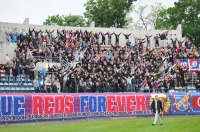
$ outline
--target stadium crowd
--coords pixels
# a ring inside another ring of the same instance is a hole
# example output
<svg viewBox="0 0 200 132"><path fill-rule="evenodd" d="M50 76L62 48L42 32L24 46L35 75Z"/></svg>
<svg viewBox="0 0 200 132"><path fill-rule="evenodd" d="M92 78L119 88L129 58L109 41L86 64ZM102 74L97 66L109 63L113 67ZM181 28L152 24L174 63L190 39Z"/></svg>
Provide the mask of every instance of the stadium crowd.
<svg viewBox="0 0 200 132"><path fill-rule="evenodd" d="M192 49L192 44L186 40L182 41L177 39L171 41L171 43L167 43L167 39L168 31L155 36L151 35L144 36L144 38L135 36L133 34L113 33L108 32L106 33L100 32L76 30L76 31L69 30L55 31L38 31L34 29L29 29L29 32L22 31L20 34L14 33L7 33L8 41L10 36L12 41L17 43L17 47L15 50L17 56L12 59L10 59L8 54L6 59L8 63L5 67L6 75L6 81L10 82L10 75L12 74L15 83L18 80L19 85L23 84L22 79L22 74L25 74L24 84L27 82L28 78L32 80L37 93L43 89L48 92L110 92L167 92L174 89L176 86L186 88L190 78L185 77L184 74L188 69L183 66L179 63L178 59L186 59L199 58L198 52L194 49ZM59 67L55 65L47 70L43 68L40 72L40 76L34 78L34 72L35 64L39 61L47 60L50 61L57 61L61 58L68 62L68 66L63 66ZM126 40L125 46L120 46L119 41L119 35L123 35ZM111 42L111 37L115 37L115 42ZM131 34L134 38L134 40L128 39ZM200 88L200 83L197 81L197 88ZM154 44L150 41L151 37L154 41ZM40 84L39 77L42 81L42 85ZM105 45L106 42L109 46Z"/></svg>

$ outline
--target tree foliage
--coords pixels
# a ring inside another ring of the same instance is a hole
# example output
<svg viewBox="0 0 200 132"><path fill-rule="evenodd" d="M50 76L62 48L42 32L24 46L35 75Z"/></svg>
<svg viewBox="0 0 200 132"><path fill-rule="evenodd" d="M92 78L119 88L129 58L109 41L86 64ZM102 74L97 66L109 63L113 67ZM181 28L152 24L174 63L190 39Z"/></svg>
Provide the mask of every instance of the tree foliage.
<svg viewBox="0 0 200 132"><path fill-rule="evenodd" d="M96 0L88 0L88 2L84 4L86 10L84 14L85 18L87 18L89 23L94 20L96 28L97 27L113 27L122 28L127 26L130 20L130 19L128 16L128 15L132 9L132 7L133 1L137 1L135 0Z"/></svg>
<svg viewBox="0 0 200 132"><path fill-rule="evenodd" d="M61 17L58 13L57 15L49 16L48 17L43 24L46 25L51 25L66 26L75 26L82 27L86 26L86 22L84 18L83 17L83 16L76 15L72 15L70 14L66 16L62 15Z"/></svg>
<svg viewBox="0 0 200 132"><path fill-rule="evenodd" d="M156 21L156 28L159 29L166 29L175 28L179 25L177 24L182 24L183 34L183 36L186 36L194 44L200 46L199 43L200 45L200 4L199 0L178 0L180 1L173 3L176 5L173 7L171 7L160 12L159 17Z"/></svg>
<svg viewBox="0 0 200 132"><path fill-rule="evenodd" d="M152 26L156 27L156 22L159 16L159 13L165 9L165 5L164 7L161 3L154 3L156 4L149 7L148 5L147 5L136 7L138 6L134 7L133 11L137 14L139 19L135 21L134 21L132 26L137 29L147 29L151 26L149 25L154 25ZM148 9L149 8L150 12L147 13Z"/></svg>

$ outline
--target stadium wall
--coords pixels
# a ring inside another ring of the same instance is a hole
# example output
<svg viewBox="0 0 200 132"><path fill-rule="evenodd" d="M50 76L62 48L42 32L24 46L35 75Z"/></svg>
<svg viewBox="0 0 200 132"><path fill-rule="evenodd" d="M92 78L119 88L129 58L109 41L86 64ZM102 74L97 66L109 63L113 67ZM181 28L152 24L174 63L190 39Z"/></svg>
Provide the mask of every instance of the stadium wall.
<svg viewBox="0 0 200 132"><path fill-rule="evenodd" d="M72 119L82 118L103 117L120 117L143 116L148 116L153 115L152 111L150 106L155 94L147 93L112 93L80 94L48 94L44 93L38 94L30 94L0 94L0 123L9 122L29 121L42 120L49 120ZM177 93L161 94L157 94L162 102L164 107L164 115L187 115L195 115L200 114L200 93L196 92L194 93Z"/></svg>
<svg viewBox="0 0 200 132"><path fill-rule="evenodd" d="M162 33L168 30L169 29L163 30L157 30L153 29L145 30L125 29L119 28L105 28L87 27L71 27L65 26L67 27L59 26L51 26L39 25L35 25L29 24L29 20L30 19L26 18L23 24L14 23L0 22L0 30L4 31L2 32L8 31L6 32L11 32L15 31L16 32L21 33L22 29L28 32L29 28L33 28L36 30L40 30L45 31L46 29L51 31L54 30L55 30L55 34L57 29L60 30L64 30L62 29L69 30L78 30L80 29L90 31L94 31L107 33L108 31L111 33L115 32L116 33L122 33L120 32L127 34L131 33L130 39L132 42L132 43L134 42L133 33L135 37L138 37L145 38L145 35L151 35L156 36L156 34ZM177 28L178 29L172 30L170 28L168 35L168 39L169 43L171 38L175 39L176 38L181 39L182 37L182 29L180 24ZM122 35L121 34L119 41L121 45L125 45L125 37ZM153 37L151 37L152 44L154 42ZM113 40L112 42L114 43L114 36L113 38L112 36Z"/></svg>

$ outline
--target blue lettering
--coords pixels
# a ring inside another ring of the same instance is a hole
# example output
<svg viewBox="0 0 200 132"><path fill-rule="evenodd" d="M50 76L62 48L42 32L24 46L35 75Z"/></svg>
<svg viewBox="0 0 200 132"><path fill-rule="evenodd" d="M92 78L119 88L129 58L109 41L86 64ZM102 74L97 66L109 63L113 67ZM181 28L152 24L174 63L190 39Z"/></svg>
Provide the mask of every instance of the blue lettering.
<svg viewBox="0 0 200 132"><path fill-rule="evenodd" d="M85 107L87 107L88 97L89 96L83 96L79 97L81 98L81 112L85 112Z"/></svg>
<svg viewBox="0 0 200 132"><path fill-rule="evenodd" d="M14 99L14 115L24 115L25 113L25 111L23 107L22 109L22 104L26 103L25 102L25 100L23 96L15 96L13 97Z"/></svg>
<svg viewBox="0 0 200 132"><path fill-rule="evenodd" d="M106 97L104 96L98 96L98 112L106 112Z"/></svg>
<svg viewBox="0 0 200 132"><path fill-rule="evenodd" d="M90 96L89 99L89 111L92 112L96 112L97 110L96 102L97 104L96 97L94 96Z"/></svg>
<svg viewBox="0 0 200 132"><path fill-rule="evenodd" d="M1 104L2 116L10 116L12 112L12 96L2 96L1 99Z"/></svg>

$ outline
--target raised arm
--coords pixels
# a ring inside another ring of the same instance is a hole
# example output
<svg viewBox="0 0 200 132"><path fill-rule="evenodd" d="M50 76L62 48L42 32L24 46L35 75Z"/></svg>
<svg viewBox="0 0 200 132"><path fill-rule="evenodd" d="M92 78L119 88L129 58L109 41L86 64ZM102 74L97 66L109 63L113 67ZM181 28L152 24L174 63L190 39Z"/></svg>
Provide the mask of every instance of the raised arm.
<svg viewBox="0 0 200 132"><path fill-rule="evenodd" d="M132 80L134 78L134 74L131 78Z"/></svg>
<svg viewBox="0 0 200 132"><path fill-rule="evenodd" d="M55 32L54 31L54 30L50 32L51 33Z"/></svg>

